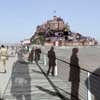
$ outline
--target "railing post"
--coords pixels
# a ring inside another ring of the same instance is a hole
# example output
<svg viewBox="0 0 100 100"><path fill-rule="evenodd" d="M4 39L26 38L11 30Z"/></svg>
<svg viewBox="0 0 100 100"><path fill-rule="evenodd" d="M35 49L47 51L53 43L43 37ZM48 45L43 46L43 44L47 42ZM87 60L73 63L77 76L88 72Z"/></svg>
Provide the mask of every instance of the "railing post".
<svg viewBox="0 0 100 100"><path fill-rule="evenodd" d="M56 63L54 75L57 76L58 74L57 65L57 61L56 59Z"/></svg>
<svg viewBox="0 0 100 100"><path fill-rule="evenodd" d="M47 64L46 59L46 55L44 53L44 66L48 65Z"/></svg>
<svg viewBox="0 0 100 100"><path fill-rule="evenodd" d="M90 81L90 73L88 71L88 100L92 100L92 95L90 91L91 90Z"/></svg>

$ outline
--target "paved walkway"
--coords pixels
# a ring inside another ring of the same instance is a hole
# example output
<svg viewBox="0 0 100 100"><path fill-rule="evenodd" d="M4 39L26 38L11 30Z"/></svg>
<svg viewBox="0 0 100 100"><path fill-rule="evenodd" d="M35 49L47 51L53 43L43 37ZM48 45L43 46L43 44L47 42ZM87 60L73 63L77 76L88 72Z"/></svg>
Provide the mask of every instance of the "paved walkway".
<svg viewBox="0 0 100 100"><path fill-rule="evenodd" d="M45 57L47 56L42 56L40 61L37 65L34 61L31 65L29 62L27 62L26 56L27 58L27 54L24 58L20 55L18 56L12 57L11 56L7 62L7 72L6 74L0 73L0 80L1 80L0 84L0 88L1 96L4 92L4 100L70 100L71 83L68 81L69 75L69 65L66 64L61 62L62 61L57 60L58 74L58 76L54 77L51 76L51 74L48 78L45 73L46 71L47 73L48 65L49 64L44 65L44 57L47 58ZM88 74L87 72L81 70L80 77L81 82L80 83L79 94L80 100L87 100L87 88L85 82L87 78ZM66 60L65 59L66 55L65 54L64 56L65 52L61 52L58 48L56 51L56 52L59 58ZM87 50L86 53L90 57L94 60L95 59L99 60L96 57L99 57L99 55L95 56L94 57L95 53L92 51L96 48L92 48L93 50L91 51L94 53L87 53L88 49L84 49ZM83 50L81 48L80 52L81 56L81 62L83 61L82 59L86 58L86 55L83 54ZM91 71L94 70L94 66L93 68L89 67L85 68ZM72 50L67 50L67 52L70 52ZM44 50L43 48L42 52ZM98 52L100 51L98 50L97 50ZM70 57L68 56L67 56L68 58ZM97 63L98 65L100 64L98 63ZM89 58L85 59L86 60ZM90 64L92 65L91 62ZM46 52L46 49L45 50Z"/></svg>
<svg viewBox="0 0 100 100"><path fill-rule="evenodd" d="M37 65L34 61L31 65L28 61L27 63L26 55L24 58L19 55L18 56L12 57L11 56L7 62L7 72L6 74L0 73L0 80L2 80L0 83L0 93L2 90L1 96L4 92L4 100L70 100L71 83L68 81L69 75L69 66L64 63L57 61L58 72L58 76L54 77L51 76L51 74L48 78L47 75L44 73L47 72L48 67L47 63L45 66L44 63L44 56L42 56L40 61ZM85 81L87 77L87 73L83 71L83 73L81 70L80 80L81 78L79 93L80 100L87 100L87 89L85 85Z"/></svg>
<svg viewBox="0 0 100 100"><path fill-rule="evenodd" d="M70 100L67 98L70 98L70 94L68 93L66 93L66 89L68 90L69 89L70 91L70 87L66 88L67 86L66 81L61 80L60 78L56 76L57 77L53 77L51 76L47 77L45 73L47 70L47 66L44 66L43 62L41 61L40 60L39 64L33 63L34 64L30 64L26 62L21 57L20 55L15 63L14 62L15 60L14 59L16 58L13 59L14 61L11 62L13 63L12 65L9 61L10 71L9 76L6 74L5 75L7 78L5 82L7 85L7 81L8 83L8 85L5 92L4 97L5 100ZM8 82L8 78L9 77L10 77L10 81Z"/></svg>

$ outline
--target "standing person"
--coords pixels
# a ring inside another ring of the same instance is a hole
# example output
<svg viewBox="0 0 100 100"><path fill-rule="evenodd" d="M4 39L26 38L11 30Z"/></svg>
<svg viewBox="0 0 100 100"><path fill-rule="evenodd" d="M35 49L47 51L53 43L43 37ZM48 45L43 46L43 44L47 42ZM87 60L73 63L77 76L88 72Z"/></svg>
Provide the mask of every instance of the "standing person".
<svg viewBox="0 0 100 100"><path fill-rule="evenodd" d="M40 59L41 49L36 47L35 52L35 60L37 63Z"/></svg>
<svg viewBox="0 0 100 100"><path fill-rule="evenodd" d="M34 56L34 51L35 51L33 47L31 51L29 54L29 60L32 64Z"/></svg>
<svg viewBox="0 0 100 100"><path fill-rule="evenodd" d="M6 73L6 68L5 68L7 57L8 59L8 55L7 50L4 45L1 46L0 55L1 61L3 64L2 68L3 66L2 71L2 72Z"/></svg>
<svg viewBox="0 0 100 100"><path fill-rule="evenodd" d="M17 53L17 49L18 49L16 45L15 54L16 56Z"/></svg>
<svg viewBox="0 0 100 100"><path fill-rule="evenodd" d="M56 63L56 57L54 49L54 47L51 47L51 48L48 52L49 65L49 68L47 72L47 76L48 74L49 76L50 70L52 70L52 76L54 76L54 74Z"/></svg>
<svg viewBox="0 0 100 100"><path fill-rule="evenodd" d="M29 52L29 46L27 46L27 52Z"/></svg>
<svg viewBox="0 0 100 100"><path fill-rule="evenodd" d="M79 60L78 55L79 49L77 48L73 48L72 50L72 54L70 58L70 75L69 73L70 77L69 75L69 80L72 84L71 89L71 100L79 100L78 95L79 97L79 87L80 77L80 73Z"/></svg>

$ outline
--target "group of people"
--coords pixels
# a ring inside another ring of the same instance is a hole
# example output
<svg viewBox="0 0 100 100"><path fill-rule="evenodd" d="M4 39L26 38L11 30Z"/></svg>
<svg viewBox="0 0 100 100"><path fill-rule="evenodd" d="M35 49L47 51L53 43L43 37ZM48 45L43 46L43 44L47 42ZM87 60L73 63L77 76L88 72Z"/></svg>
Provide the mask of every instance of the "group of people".
<svg viewBox="0 0 100 100"><path fill-rule="evenodd" d="M8 49L3 45L1 45L0 50L0 73L6 73L6 68L5 65L6 67L6 62L8 58Z"/></svg>
<svg viewBox="0 0 100 100"><path fill-rule="evenodd" d="M37 63L40 59L41 49L37 47L35 49L34 46L29 54L28 60L32 63L34 59Z"/></svg>
<svg viewBox="0 0 100 100"><path fill-rule="evenodd" d="M79 100L78 95L79 97L78 92L79 94L79 89L80 75L80 73L79 60L78 55L79 49L77 48L73 48L72 50L72 54L70 58L70 69L69 76L69 80L72 84L71 89L71 100ZM56 55L54 49L54 47L50 47L52 48L48 51L49 66L47 73L47 77L49 74L51 70L52 76L54 76L54 75L56 63Z"/></svg>
<svg viewBox="0 0 100 100"><path fill-rule="evenodd" d="M79 87L80 77L80 73L79 60L78 55L79 49L77 48L73 48L72 50L72 54L70 58L70 69L69 76L69 80L72 84L71 89L71 100L79 100L78 97ZM48 55L48 62L49 66L47 72L47 77L50 73L51 71L52 76L55 76L55 72L56 60L56 55L54 50L54 46L53 48L52 46L48 52L47 57ZM35 49L34 46L29 54L29 57L28 58L31 63L33 60L34 60L38 62L40 59L41 49L36 47Z"/></svg>

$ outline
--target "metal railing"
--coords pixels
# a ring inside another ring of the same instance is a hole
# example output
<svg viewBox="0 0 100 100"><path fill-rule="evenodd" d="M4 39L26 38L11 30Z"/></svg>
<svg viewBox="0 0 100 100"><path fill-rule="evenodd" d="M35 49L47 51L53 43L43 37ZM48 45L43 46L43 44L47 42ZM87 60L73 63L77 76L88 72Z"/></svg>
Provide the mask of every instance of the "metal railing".
<svg viewBox="0 0 100 100"><path fill-rule="evenodd" d="M100 82L100 69L95 69L97 70L93 72L84 68L82 68L74 65L72 66L77 67L81 70L80 75L80 79L79 92L79 96L80 100L99 100L100 98L99 93L100 95L100 84L99 86ZM67 85L68 83L68 87L72 85L71 84L69 81L69 76L70 66L70 62L63 60L57 57L56 58L56 63L55 72L55 76L57 76L63 80L67 81L66 82ZM42 53L44 54L44 65L47 66L48 66L48 58L46 53ZM65 91L71 93L71 92L70 90L66 91L68 90Z"/></svg>

